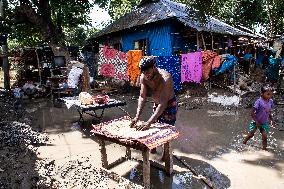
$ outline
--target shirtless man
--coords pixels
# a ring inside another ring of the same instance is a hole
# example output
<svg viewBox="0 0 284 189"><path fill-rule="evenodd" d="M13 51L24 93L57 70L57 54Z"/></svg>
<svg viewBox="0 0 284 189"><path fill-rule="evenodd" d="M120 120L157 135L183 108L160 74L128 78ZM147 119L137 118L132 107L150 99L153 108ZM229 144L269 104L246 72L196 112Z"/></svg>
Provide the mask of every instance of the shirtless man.
<svg viewBox="0 0 284 189"><path fill-rule="evenodd" d="M148 57L144 58L140 61L139 67L142 73L140 79L141 86L139 99L138 102L137 112L135 118L132 120L131 127L136 127L136 124L139 119L143 109L146 99L146 94L150 91L152 92L152 96L154 101L153 113L151 117L149 118L147 122L144 122L141 126L137 127L137 130L145 130L149 129L150 125L155 122L166 123L174 126L176 119L177 107L177 103L176 98L174 92L173 84L173 80L170 73L162 69L157 68L155 65L155 61L154 57Z"/></svg>

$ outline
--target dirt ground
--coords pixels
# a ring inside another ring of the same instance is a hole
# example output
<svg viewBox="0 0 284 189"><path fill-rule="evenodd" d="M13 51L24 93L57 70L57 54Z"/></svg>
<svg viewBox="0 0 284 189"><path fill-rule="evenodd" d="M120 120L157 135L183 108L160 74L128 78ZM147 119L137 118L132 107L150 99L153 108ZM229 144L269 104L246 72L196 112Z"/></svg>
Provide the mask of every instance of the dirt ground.
<svg viewBox="0 0 284 189"><path fill-rule="evenodd" d="M261 150L261 137L259 133L246 145L241 144L243 137L246 133L250 118L249 113L251 104L258 94L250 94L243 97L238 106L228 105L223 105L209 101L208 93L214 96L223 95L232 96L234 95L221 89L215 89L208 91L201 91L178 95L179 105L176 126L180 133L180 137L173 142L174 164L174 174L170 177L166 176L164 171L151 166L151 188L181 189L186 188L200 189L207 188L227 188L238 189L242 188L251 189L257 188L262 189L280 189L284 188L284 145L283 132L278 129L271 129L268 145L268 151ZM132 150L133 159L116 166L106 173L101 166L99 147L95 137L89 135L89 127L92 122L97 123L90 117L85 115L85 121L83 125L78 124L79 115L74 108L68 109L64 106L55 108L49 99L37 99L26 102L27 115L22 121L31 126L41 139L34 142L25 139L25 146L16 152L14 146L18 147L19 143L14 143L8 147L2 144L0 151L0 187L5 188L58 188L139 188L143 181L141 161L142 157L140 151ZM137 105L137 94L112 95L113 98L125 100L128 104L123 108L134 116ZM108 162L112 162L125 154L125 148L112 143L107 143ZM104 122L126 114L117 108L112 108L105 111ZM283 128L284 116L283 112L284 106L279 103L275 112L278 123L278 128ZM152 104L149 99L141 119L147 120L152 110ZM163 164L160 160L163 149L158 148L158 154L150 154L150 160ZM117 179L110 178L109 172L123 176ZM278 95L277 102L283 100ZM2 126L2 134L6 127ZM17 133L17 137L24 134ZM207 185L202 179L206 179Z"/></svg>

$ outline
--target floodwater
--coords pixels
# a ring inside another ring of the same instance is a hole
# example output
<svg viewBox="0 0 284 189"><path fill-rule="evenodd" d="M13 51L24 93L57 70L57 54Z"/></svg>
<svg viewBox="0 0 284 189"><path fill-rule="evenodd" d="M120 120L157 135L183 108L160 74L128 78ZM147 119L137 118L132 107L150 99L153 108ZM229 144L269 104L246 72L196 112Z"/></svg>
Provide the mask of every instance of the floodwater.
<svg viewBox="0 0 284 189"><path fill-rule="evenodd" d="M251 119L249 115L250 109L236 108L225 108L217 106L205 106L191 110L186 110L181 107L178 112L176 126L180 133L180 137L173 142L174 166L174 174L171 176L166 176L163 170L151 166L151 188L180 189L191 188L196 189L211 188L207 185L210 184L215 188L284 188L284 140L283 136L284 132L277 129L271 129L268 142L268 151L261 150L261 136L259 132L256 133L254 138L249 141L247 146L242 144L243 137L246 134L248 125ZM84 130L76 123L79 118L79 114L72 108L67 110L66 107L56 108L46 101L38 103L36 107L31 107L36 118L32 123L49 134L55 139L58 135L68 135L68 133L77 132L81 133L73 138L64 140L77 141L68 143L68 154L59 154L55 144L48 155L60 156L60 158L68 157L72 156L93 155L96 162L100 160L98 145L96 141L86 134L86 126L96 122L92 121L90 117L86 116ZM135 183L143 185L142 166L141 162L132 166L128 165L128 169L117 167L111 170L117 172L124 177ZM104 121L125 115L125 113L116 108L112 108L105 111ZM109 144L107 150L109 159L124 155L118 146ZM124 109L128 111L133 117L136 112L137 101L129 98ZM150 116L152 109L152 104L148 102L142 115L142 119L146 120ZM80 143L82 149L86 143L95 146L89 152L79 150L78 147L73 149L71 145L75 145ZM159 159L162 153L162 149L158 148L158 154L151 154L150 159L159 163L164 164ZM137 155L136 157L141 159L141 155ZM121 98L125 100L127 98L122 96ZM207 184L201 179L203 177ZM48 147L43 150L50 150ZM250 180L247 178L254 178Z"/></svg>

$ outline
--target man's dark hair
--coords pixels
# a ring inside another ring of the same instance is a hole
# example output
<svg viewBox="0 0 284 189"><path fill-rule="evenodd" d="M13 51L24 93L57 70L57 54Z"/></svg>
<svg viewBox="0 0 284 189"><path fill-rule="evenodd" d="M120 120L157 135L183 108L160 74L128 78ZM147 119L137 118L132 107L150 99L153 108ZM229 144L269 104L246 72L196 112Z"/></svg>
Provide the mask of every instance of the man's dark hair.
<svg viewBox="0 0 284 189"><path fill-rule="evenodd" d="M139 67L142 72L148 70L146 69L152 68L155 64L156 62L155 57L145 57L141 59L139 65Z"/></svg>

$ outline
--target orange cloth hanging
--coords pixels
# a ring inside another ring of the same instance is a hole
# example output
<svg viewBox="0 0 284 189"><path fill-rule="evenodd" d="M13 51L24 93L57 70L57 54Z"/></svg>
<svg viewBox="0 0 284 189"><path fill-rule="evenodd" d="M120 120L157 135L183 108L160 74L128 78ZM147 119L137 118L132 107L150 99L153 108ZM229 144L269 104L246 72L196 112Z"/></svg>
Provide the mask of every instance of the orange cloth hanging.
<svg viewBox="0 0 284 189"><path fill-rule="evenodd" d="M130 81L136 82L136 80L140 74L139 63L142 57L142 50L129 50L127 54L127 58L128 64L127 73L130 79Z"/></svg>
<svg viewBox="0 0 284 189"><path fill-rule="evenodd" d="M215 56L213 61L212 68L212 69L219 68L221 64L221 56L219 55L217 56Z"/></svg>
<svg viewBox="0 0 284 189"><path fill-rule="evenodd" d="M209 79L209 77L212 67L212 65L214 61L214 59L217 55L217 53L209 50L207 51L202 51L202 79L205 81Z"/></svg>

